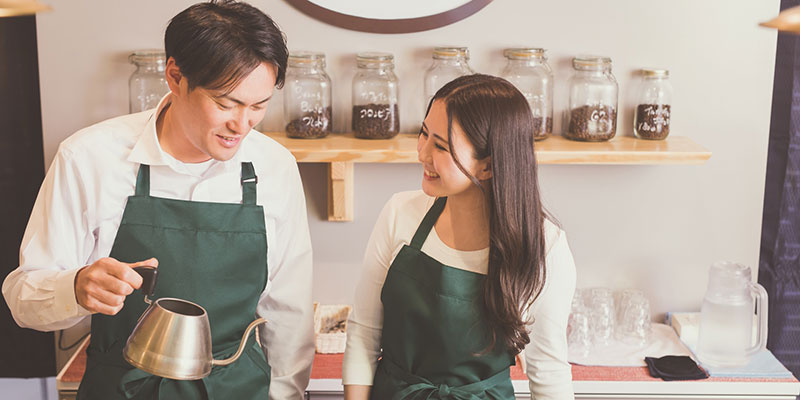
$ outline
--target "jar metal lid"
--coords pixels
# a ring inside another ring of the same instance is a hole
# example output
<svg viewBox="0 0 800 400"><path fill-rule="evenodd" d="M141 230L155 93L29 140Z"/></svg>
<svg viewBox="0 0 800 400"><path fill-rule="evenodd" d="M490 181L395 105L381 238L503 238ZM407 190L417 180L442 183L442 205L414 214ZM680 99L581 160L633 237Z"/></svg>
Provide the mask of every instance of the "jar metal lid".
<svg viewBox="0 0 800 400"><path fill-rule="evenodd" d="M647 77L662 77L664 78L669 77L669 71L665 69L649 68L642 68L641 71L642 76Z"/></svg>
<svg viewBox="0 0 800 400"><path fill-rule="evenodd" d="M451 46L443 46L439 47L435 47L433 53L433 59L450 59L455 58L462 57L466 60L469 60L469 51L467 47Z"/></svg>
<svg viewBox="0 0 800 400"><path fill-rule="evenodd" d="M394 58L392 53L378 52L363 52L357 54L356 57L357 62L376 63L392 63Z"/></svg>
<svg viewBox="0 0 800 400"><path fill-rule="evenodd" d="M320 52L304 51L297 51L295 52L290 52L288 60L290 64L299 65L313 64L319 62L325 63L325 54Z"/></svg>
<svg viewBox="0 0 800 400"><path fill-rule="evenodd" d="M611 58L603 56L589 55L580 55L573 58L572 62L573 68L578 69L590 69L588 70L597 69L601 69L606 67L610 67L612 62Z"/></svg>
<svg viewBox="0 0 800 400"><path fill-rule="evenodd" d="M506 58L511 59L518 59L522 60L529 59L546 59L546 49L542 48L506 48L503 53Z"/></svg>
<svg viewBox="0 0 800 400"><path fill-rule="evenodd" d="M166 62L166 56L164 51L159 49L143 49L141 50L137 50L130 54L128 58L129 62L137 64L162 64Z"/></svg>

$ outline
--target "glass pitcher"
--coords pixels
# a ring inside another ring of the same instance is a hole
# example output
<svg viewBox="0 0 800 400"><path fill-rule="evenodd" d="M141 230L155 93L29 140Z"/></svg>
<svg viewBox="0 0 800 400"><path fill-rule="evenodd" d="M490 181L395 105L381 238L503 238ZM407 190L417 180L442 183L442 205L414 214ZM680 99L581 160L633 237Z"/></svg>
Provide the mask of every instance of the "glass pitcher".
<svg viewBox="0 0 800 400"><path fill-rule="evenodd" d="M746 365L752 355L766 348L767 334L767 294L762 285L752 282L750 267L730 262L717 262L710 267L708 287L701 310L699 334L696 355L703 364L718 367L729 367ZM757 317L757 323L754 317L754 310Z"/></svg>

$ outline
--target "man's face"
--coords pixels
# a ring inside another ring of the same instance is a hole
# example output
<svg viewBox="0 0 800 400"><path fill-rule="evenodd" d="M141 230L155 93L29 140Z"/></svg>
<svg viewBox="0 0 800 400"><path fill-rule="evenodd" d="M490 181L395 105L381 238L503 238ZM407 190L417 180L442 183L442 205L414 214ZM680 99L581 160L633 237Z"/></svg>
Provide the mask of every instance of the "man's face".
<svg viewBox="0 0 800 400"><path fill-rule="evenodd" d="M222 161L231 160L249 131L264 118L268 101L272 96L276 81L276 67L271 64L263 63L243 78L233 90L226 94L223 90L209 90L199 86L188 92L188 85L185 78L179 82L177 91L173 90L174 95L171 107L174 121L179 128L176 134L175 146L170 153L181 161L190 163L206 161L211 158Z"/></svg>

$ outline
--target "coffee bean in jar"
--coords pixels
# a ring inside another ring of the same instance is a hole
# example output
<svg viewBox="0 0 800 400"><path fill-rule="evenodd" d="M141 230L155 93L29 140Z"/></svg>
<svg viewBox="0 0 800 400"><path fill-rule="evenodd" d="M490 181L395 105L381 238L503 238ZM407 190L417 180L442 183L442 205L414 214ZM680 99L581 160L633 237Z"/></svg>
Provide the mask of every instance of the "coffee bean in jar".
<svg viewBox="0 0 800 400"><path fill-rule="evenodd" d="M636 136L643 139L658 140L664 139L669 135L670 127L670 114L671 106L667 104L638 104L636 111L634 127Z"/></svg>
<svg viewBox="0 0 800 400"><path fill-rule="evenodd" d="M636 111L634 115L634 133L637 138L653 140L663 140L669 135L670 129L672 94L672 88L669 78L669 71L665 69L646 68L640 70L641 81L639 87L638 95L635 104L637 104Z"/></svg>
<svg viewBox="0 0 800 400"><path fill-rule="evenodd" d="M547 138L552 133L553 127L553 121L551 117L545 117L547 118L539 117L533 117L533 126L534 140L542 140Z"/></svg>
<svg viewBox="0 0 800 400"><path fill-rule="evenodd" d="M326 137L331 132L332 126L332 107L326 107L319 111L309 111L304 113L300 116L290 121L286 126L286 132L288 137L305 139Z"/></svg>
<svg viewBox="0 0 800 400"><path fill-rule="evenodd" d="M617 113L614 107L603 105L586 105L571 109L570 114L568 130L564 133L565 138L582 141L604 141L612 139L615 135L616 131L616 121Z"/></svg>
<svg viewBox="0 0 800 400"><path fill-rule="evenodd" d="M357 138L370 139L388 139L394 137L399 131L399 110L397 104L380 104L371 103L364 105L354 105L352 111L352 127Z"/></svg>
<svg viewBox="0 0 800 400"><path fill-rule="evenodd" d="M572 58L574 72L569 81L569 103L563 136L569 139L581 141L604 141L612 139L616 133L618 94L619 88L611 69L611 59L603 56L582 55Z"/></svg>

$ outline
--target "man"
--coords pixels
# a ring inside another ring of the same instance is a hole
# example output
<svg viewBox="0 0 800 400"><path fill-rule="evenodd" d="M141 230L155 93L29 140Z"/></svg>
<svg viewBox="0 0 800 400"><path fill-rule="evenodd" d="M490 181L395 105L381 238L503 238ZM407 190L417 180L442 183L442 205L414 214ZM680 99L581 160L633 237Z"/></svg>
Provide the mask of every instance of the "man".
<svg viewBox="0 0 800 400"><path fill-rule="evenodd" d="M263 398L300 399L308 382L313 354L311 283L312 260L304 196L296 163L289 151L252 129L263 117L274 88L283 85L288 54L283 34L268 16L248 4L222 0L193 5L173 18L165 33L166 75L170 91L154 110L111 119L81 130L62 142L38 195L21 247L20 266L6 278L2 291L18 325L39 330L66 329L92 314L92 329L86 371L78 393L78 399L166 398L173 399L217 398L240 399ZM210 376L199 381L177 381L146 374L122 360L122 348L146 305L139 290L143 279L131 268L142 265L158 266L158 279L153 298L170 297L188 300L203 306L209 315L215 359L233 355L248 324L259 315L270 322L258 327L263 353L251 337L243 355L230 366L215 367Z"/></svg>

